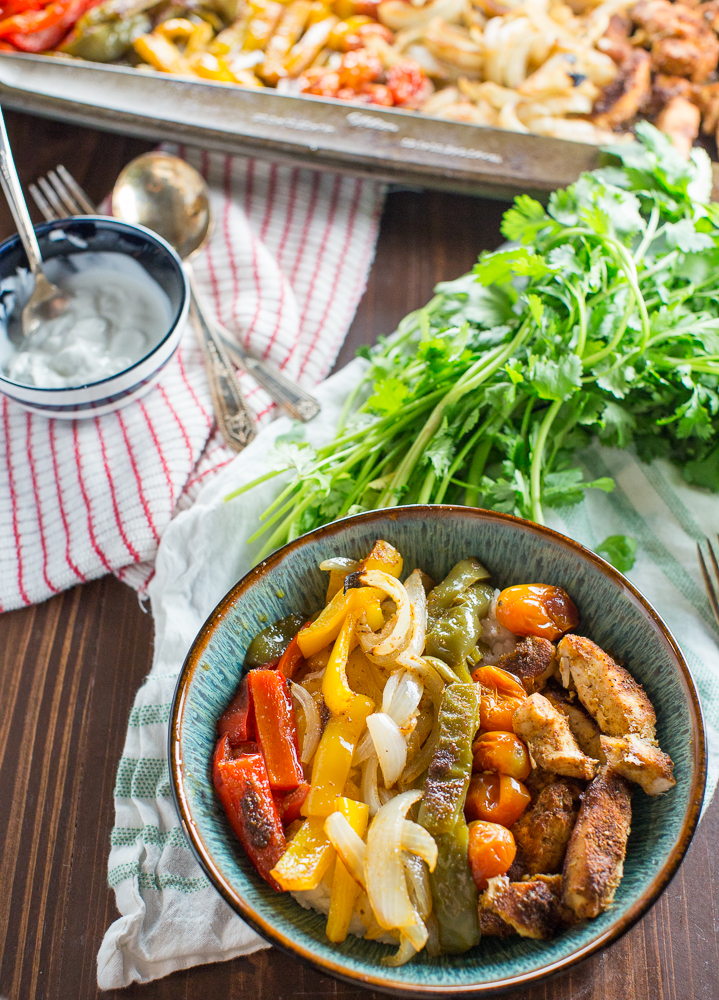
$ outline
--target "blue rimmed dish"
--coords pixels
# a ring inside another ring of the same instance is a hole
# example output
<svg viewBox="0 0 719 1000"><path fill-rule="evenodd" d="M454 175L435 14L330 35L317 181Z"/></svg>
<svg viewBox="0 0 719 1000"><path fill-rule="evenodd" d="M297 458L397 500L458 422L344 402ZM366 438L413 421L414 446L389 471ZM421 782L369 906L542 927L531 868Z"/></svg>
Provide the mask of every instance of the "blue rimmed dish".
<svg viewBox="0 0 719 1000"><path fill-rule="evenodd" d="M44 416L65 419L93 418L118 409L141 397L152 388L176 350L186 325L189 307L189 288L180 257L167 242L149 229L104 216L80 216L37 225L35 230L43 259L79 252L111 252L123 254L136 260L167 295L170 306L170 321L151 350L131 366L104 379L73 387L47 388L19 383L9 378L0 370L0 391L25 409ZM15 235L0 245L0 280L15 274L16 270L27 266L27 259L19 237Z"/></svg>
<svg viewBox="0 0 719 1000"><path fill-rule="evenodd" d="M532 984L545 977L559 973L611 943L628 930L656 900L673 877L691 841L700 814L706 775L705 733L699 700L688 666L666 625L643 597L618 571L592 552L557 532L509 515L463 507L415 506L359 514L317 529L284 546L246 575L222 600L198 634L181 672L172 708L169 736L169 761L176 804L186 835L205 873L236 912L270 942L337 978L404 997L486 996ZM288 893L276 894L257 876L232 833L213 790L211 773L216 721L238 686L246 647L264 623L294 612L313 612L323 604L326 576L317 566L330 556L362 557L379 537L388 540L403 554L406 572L418 565L438 580L460 559L474 554L488 567L497 586L544 581L567 589L582 615L578 632L589 636L623 662L646 689L657 711L659 741L675 762L676 789L654 799L637 790L624 873L612 907L596 919L575 926L548 942L490 936L465 955L431 958L423 953L402 968L388 969L379 960L393 949L351 936L340 946L326 941L324 916L302 908Z"/></svg>

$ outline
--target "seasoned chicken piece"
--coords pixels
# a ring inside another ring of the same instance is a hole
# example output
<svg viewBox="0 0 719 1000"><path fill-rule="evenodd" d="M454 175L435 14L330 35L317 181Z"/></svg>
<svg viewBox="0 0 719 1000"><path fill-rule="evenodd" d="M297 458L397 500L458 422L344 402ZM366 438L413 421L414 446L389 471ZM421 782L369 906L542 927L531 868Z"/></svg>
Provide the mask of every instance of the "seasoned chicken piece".
<svg viewBox="0 0 719 1000"><path fill-rule="evenodd" d="M719 58L719 41L701 12L678 2L672 3L667 0L641 0L632 10L632 17L644 30L644 41L651 44L652 67L659 72L688 77L696 83L702 82L716 69Z"/></svg>
<svg viewBox="0 0 719 1000"><path fill-rule="evenodd" d="M479 904L480 924L483 912L499 918L520 936L542 940L550 940L561 923L561 875L511 883L505 874L488 879L488 888L481 894Z"/></svg>
<svg viewBox="0 0 719 1000"><path fill-rule="evenodd" d="M652 741L655 736L656 716L652 705L644 690L624 668L619 665L595 643L584 637L568 634L559 643L557 649L559 655L562 682L566 688L572 678L580 701L596 721L604 735L619 736L634 733Z"/></svg>
<svg viewBox="0 0 719 1000"><path fill-rule="evenodd" d="M566 717L559 711L541 694L535 693L520 704L513 717L514 733L526 742L531 756L538 766L565 776L589 780L594 776L598 762L586 756L581 750L573 736Z"/></svg>
<svg viewBox="0 0 719 1000"><path fill-rule="evenodd" d="M504 938L516 934L514 928L507 923L496 913L491 908L491 904L485 900L486 890L479 897L479 907L478 911L480 931L482 936L490 936Z"/></svg>
<svg viewBox="0 0 719 1000"><path fill-rule="evenodd" d="M529 806L511 828L517 847L516 867L512 873L533 875L540 873L553 874L561 871L563 860L579 810L579 789L569 781L557 780L545 787L539 794L535 802Z"/></svg>
<svg viewBox="0 0 719 1000"><path fill-rule="evenodd" d="M654 76L651 94L640 110L644 114L654 118L672 98L679 96L691 101L695 100L698 87L684 77L667 75L659 73Z"/></svg>
<svg viewBox="0 0 719 1000"><path fill-rule="evenodd" d="M600 742L600 731L598 726L583 708L576 698L572 701L572 695L557 686L553 685L544 690L544 695L556 709L563 713L567 719L570 728L581 750L587 755L603 763L605 759Z"/></svg>
<svg viewBox="0 0 719 1000"><path fill-rule="evenodd" d="M632 734L622 737L600 737L602 747L608 763L614 770L625 778L639 784L647 794L655 796L663 793L676 785L673 775L673 763L670 757L658 747Z"/></svg>
<svg viewBox="0 0 719 1000"><path fill-rule="evenodd" d="M693 144L699 133L700 121L700 109L684 97L676 96L669 101L659 114L656 121L657 128L669 136L673 145L684 158L689 159Z"/></svg>
<svg viewBox="0 0 719 1000"><path fill-rule="evenodd" d="M633 50L629 37L632 31L632 23L629 17L623 14L616 13L611 16L606 32L597 42L597 49L609 55L619 66Z"/></svg>
<svg viewBox="0 0 719 1000"><path fill-rule="evenodd" d="M566 853L563 870L563 901L580 920L595 917L610 905L623 875L623 866L631 824L631 785L606 764L585 792L579 814Z"/></svg>
<svg viewBox="0 0 719 1000"><path fill-rule="evenodd" d="M702 117L702 133L709 135L714 134L719 124L719 83L712 83L698 88L698 96L697 98Z"/></svg>
<svg viewBox="0 0 719 1000"><path fill-rule="evenodd" d="M697 10L703 18L706 25L719 34L719 0L709 0L709 2L699 5Z"/></svg>
<svg viewBox="0 0 719 1000"><path fill-rule="evenodd" d="M496 665L514 674L522 683L529 694L542 690L550 677L555 671L557 663L555 655L555 647L548 639L530 636L520 641L513 652L500 657Z"/></svg>
<svg viewBox="0 0 719 1000"><path fill-rule="evenodd" d="M592 121L598 127L612 129L633 119L649 95L651 88L651 60L648 54L641 49L634 49L626 58L620 66L616 77L605 89L595 103Z"/></svg>

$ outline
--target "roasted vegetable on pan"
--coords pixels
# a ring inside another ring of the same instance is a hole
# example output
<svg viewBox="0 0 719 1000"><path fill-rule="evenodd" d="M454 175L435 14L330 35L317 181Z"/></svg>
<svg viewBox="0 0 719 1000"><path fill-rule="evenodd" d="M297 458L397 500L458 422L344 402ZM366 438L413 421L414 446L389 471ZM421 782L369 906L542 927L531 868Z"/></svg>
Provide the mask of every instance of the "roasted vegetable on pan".
<svg viewBox="0 0 719 1000"><path fill-rule="evenodd" d="M593 918L610 906L620 881L631 824L631 793L634 783L655 795L673 787L672 763L656 742L654 709L640 685L592 641L574 633L580 613L563 588L538 582L494 589L489 571L474 557L462 560L437 584L418 568L407 574L401 554L381 539L366 556L329 558L320 565L329 575L325 608L284 618L262 630L249 645L239 689L219 719L213 781L231 826L251 862L270 885L327 915L327 939L339 944L351 933L395 946L382 962L392 966L404 964L425 947L431 955L462 953L477 945L482 937L519 935L546 940L575 921Z"/></svg>

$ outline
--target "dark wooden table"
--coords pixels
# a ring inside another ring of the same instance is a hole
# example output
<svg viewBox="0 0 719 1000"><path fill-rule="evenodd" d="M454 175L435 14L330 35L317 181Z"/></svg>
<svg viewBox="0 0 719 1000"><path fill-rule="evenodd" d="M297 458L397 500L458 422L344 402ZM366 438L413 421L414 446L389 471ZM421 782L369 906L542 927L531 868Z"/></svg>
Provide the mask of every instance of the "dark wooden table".
<svg viewBox="0 0 719 1000"><path fill-rule="evenodd" d="M96 956L104 931L117 916L113 894L106 886L106 866L113 815L112 791L134 694L152 664L152 618L142 611L133 592L111 576L58 595L42 605L0 616L0 997L6 1000L87 1000L96 996ZM719 804L716 800L701 825L683 866L658 903L622 940L569 973L538 987L511 994L517 1000L719 1000ZM366 293L338 362L348 361L357 346L392 330L402 315L428 301L436 281L452 278L469 269L481 249L498 246L501 204L444 194L397 191L388 197L375 263ZM292 997L341 997L362 1000L370 993L330 980L271 948L248 958L196 968L112 994L128 1000L288 1000ZM62 161L98 201L125 162L149 147L146 143L19 115L8 115L8 126L25 184ZM4 201L0 205L0 237L13 229Z"/></svg>

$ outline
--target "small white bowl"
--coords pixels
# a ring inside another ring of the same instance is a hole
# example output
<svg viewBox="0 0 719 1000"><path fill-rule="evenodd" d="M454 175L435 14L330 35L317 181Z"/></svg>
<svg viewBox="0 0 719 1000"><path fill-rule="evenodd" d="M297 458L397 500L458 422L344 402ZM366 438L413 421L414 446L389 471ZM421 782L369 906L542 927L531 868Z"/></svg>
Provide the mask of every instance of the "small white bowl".
<svg viewBox="0 0 719 1000"><path fill-rule="evenodd" d="M28 411L50 417L65 419L93 418L116 410L143 396L158 380L164 367L175 352L186 324L189 306L189 287L181 261L175 250L162 238L148 229L105 216L80 216L39 225L35 228L43 259L82 251L83 243L89 252L119 252L133 257L162 288L170 300L173 317L169 328L148 354L126 369L102 380L73 387L47 388L25 385L9 379L0 370L0 391ZM15 274L17 268L29 266L18 235L0 244L0 280ZM59 230L70 236L69 240L50 236Z"/></svg>

